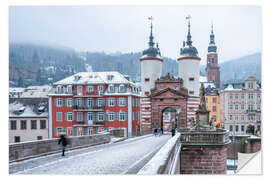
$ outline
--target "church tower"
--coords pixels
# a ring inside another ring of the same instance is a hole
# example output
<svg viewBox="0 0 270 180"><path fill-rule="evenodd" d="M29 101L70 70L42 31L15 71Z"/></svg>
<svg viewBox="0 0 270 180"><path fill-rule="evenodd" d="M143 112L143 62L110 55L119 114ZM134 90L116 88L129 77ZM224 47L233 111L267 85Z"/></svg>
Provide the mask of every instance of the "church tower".
<svg viewBox="0 0 270 180"><path fill-rule="evenodd" d="M160 51L158 45L158 44L155 46L153 34L152 35L153 27L152 22L153 18L151 17L149 18L147 18L151 21L149 41L148 43L149 45L148 49L147 49L143 51L143 55L140 59L141 65L141 81L143 96L145 96L150 95L150 91L153 87L154 89L155 81L156 80L161 77L162 73L162 66L163 60L161 57Z"/></svg>
<svg viewBox="0 0 270 180"><path fill-rule="evenodd" d="M210 42L208 48L207 61L207 65L205 71L206 71L207 81L210 82L214 82L215 85L219 90L220 86L220 68L218 64L218 60L217 47L215 44L215 36L213 32L213 24L211 27Z"/></svg>
<svg viewBox="0 0 270 180"><path fill-rule="evenodd" d="M197 47L192 46L192 43L190 29L190 20L191 16L187 17L188 21L188 28L187 41L185 42L184 40L183 45L183 46L180 50L180 56L177 60L179 65L178 71L179 77L183 79L183 86L188 89L188 93L190 96L194 96L198 97L199 95L200 83L199 79L200 75L200 62L201 58L198 56L198 52L196 48Z"/></svg>

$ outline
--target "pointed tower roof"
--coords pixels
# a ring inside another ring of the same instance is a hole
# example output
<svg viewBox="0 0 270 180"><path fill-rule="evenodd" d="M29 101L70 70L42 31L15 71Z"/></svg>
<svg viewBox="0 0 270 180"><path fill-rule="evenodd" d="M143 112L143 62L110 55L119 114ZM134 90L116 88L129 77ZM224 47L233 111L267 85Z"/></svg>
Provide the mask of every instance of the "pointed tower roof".
<svg viewBox="0 0 270 180"><path fill-rule="evenodd" d="M189 16L185 18L188 19L188 30L187 39L186 43L183 43L183 47L180 50L180 55L183 56L187 56L198 57L198 52L196 48L197 47L192 46L192 42L191 38L192 38L190 31L190 20L191 16Z"/></svg>
<svg viewBox="0 0 270 180"><path fill-rule="evenodd" d="M216 53L217 47L215 44L215 36L213 32L213 22L211 26L211 27L210 42L208 48L208 53Z"/></svg>
<svg viewBox="0 0 270 180"><path fill-rule="evenodd" d="M155 47L155 46L153 34L153 26L152 22L153 18L152 16L148 18L151 22L150 26L150 30L149 43L148 41L149 48L144 50L143 52L143 56L142 58L148 57L159 58L160 58L160 51L158 47L159 46Z"/></svg>

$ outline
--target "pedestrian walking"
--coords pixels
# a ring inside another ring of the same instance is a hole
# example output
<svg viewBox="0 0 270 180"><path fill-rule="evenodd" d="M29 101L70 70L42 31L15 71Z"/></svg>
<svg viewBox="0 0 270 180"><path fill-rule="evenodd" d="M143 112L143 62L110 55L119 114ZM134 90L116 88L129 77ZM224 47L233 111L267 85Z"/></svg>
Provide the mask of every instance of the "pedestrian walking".
<svg viewBox="0 0 270 180"><path fill-rule="evenodd" d="M157 128L155 128L154 131L154 135L157 136Z"/></svg>
<svg viewBox="0 0 270 180"><path fill-rule="evenodd" d="M161 127L161 133L163 136L163 127Z"/></svg>
<svg viewBox="0 0 270 180"><path fill-rule="evenodd" d="M160 138L161 132L161 128L158 129L159 136Z"/></svg>
<svg viewBox="0 0 270 180"><path fill-rule="evenodd" d="M66 137L65 138L65 133L62 132L60 135L60 139L58 140L58 144L59 146L61 142L62 148L62 156L66 156L64 155L66 148L66 147L68 143L68 141Z"/></svg>
<svg viewBox="0 0 270 180"><path fill-rule="evenodd" d="M172 138L175 134L175 129L173 127L171 130Z"/></svg>

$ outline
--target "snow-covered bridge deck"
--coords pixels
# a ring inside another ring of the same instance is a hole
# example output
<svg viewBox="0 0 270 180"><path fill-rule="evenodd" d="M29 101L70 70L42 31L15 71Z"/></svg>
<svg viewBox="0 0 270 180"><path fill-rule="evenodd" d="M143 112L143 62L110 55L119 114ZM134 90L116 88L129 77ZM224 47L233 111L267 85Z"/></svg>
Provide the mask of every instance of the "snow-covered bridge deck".
<svg viewBox="0 0 270 180"><path fill-rule="evenodd" d="M20 162L9 163L9 168L10 174L136 174L153 156L171 137L170 135L164 135L160 137L156 137L152 135L148 135L142 137L132 138L121 142L115 143L105 144L78 150L68 151L65 157L62 157L60 153L50 155L42 157L27 160Z"/></svg>

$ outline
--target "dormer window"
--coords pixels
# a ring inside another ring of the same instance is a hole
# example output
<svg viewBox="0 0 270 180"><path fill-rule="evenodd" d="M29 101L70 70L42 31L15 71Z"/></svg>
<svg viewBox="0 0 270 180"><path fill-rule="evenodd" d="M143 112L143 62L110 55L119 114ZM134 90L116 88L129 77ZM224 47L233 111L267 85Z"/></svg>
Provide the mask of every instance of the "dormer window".
<svg viewBox="0 0 270 180"><path fill-rule="evenodd" d="M114 86L113 85L109 85L109 92L112 93L114 92Z"/></svg>
<svg viewBox="0 0 270 180"><path fill-rule="evenodd" d="M253 88L253 83L248 83L248 88L251 89Z"/></svg>
<svg viewBox="0 0 270 180"><path fill-rule="evenodd" d="M72 92L72 85L68 85L67 91L69 91L67 92L71 94Z"/></svg>
<svg viewBox="0 0 270 180"><path fill-rule="evenodd" d="M161 84L160 86L160 90L163 90L163 86Z"/></svg>
<svg viewBox="0 0 270 180"><path fill-rule="evenodd" d="M149 82L150 80L150 78L145 78L145 82Z"/></svg>
<svg viewBox="0 0 270 180"><path fill-rule="evenodd" d="M81 77L82 76L76 75L74 77L75 82L76 81L78 81Z"/></svg>
<svg viewBox="0 0 270 180"><path fill-rule="evenodd" d="M107 75L107 80L111 81L112 80L114 76L112 75Z"/></svg>
<svg viewBox="0 0 270 180"><path fill-rule="evenodd" d="M40 106L38 109L39 114L40 113L44 112L45 108L44 106Z"/></svg>
<svg viewBox="0 0 270 180"><path fill-rule="evenodd" d="M62 88L61 87L59 84L57 87L57 93L61 93Z"/></svg>
<svg viewBox="0 0 270 180"><path fill-rule="evenodd" d="M126 92L125 91L125 87L122 83L119 87L119 91L122 93Z"/></svg>
<svg viewBox="0 0 270 180"><path fill-rule="evenodd" d="M178 86L174 86L174 89L177 90L180 88Z"/></svg>
<svg viewBox="0 0 270 180"><path fill-rule="evenodd" d="M24 106L19 108L19 112L24 112L25 108Z"/></svg>

